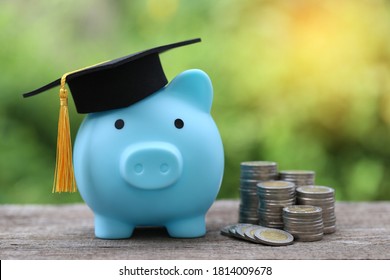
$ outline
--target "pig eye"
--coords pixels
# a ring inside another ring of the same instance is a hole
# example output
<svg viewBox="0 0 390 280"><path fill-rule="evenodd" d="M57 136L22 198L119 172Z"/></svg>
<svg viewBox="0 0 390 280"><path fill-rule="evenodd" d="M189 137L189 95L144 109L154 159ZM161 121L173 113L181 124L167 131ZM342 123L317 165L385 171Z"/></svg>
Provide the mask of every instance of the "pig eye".
<svg viewBox="0 0 390 280"><path fill-rule="evenodd" d="M117 119L119 120L116 120L115 124L115 128L119 130L123 128L125 124L123 120L121 119Z"/></svg>
<svg viewBox="0 0 390 280"><path fill-rule="evenodd" d="M174 122L175 127L179 129L183 128L184 126L184 121L181 119L176 119Z"/></svg>

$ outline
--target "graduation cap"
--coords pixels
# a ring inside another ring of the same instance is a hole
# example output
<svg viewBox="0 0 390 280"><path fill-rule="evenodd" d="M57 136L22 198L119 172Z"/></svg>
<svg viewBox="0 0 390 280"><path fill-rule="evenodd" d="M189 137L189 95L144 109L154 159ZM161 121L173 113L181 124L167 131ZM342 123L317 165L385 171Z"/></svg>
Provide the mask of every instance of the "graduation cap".
<svg viewBox="0 0 390 280"><path fill-rule="evenodd" d="M53 188L53 192L72 192L76 191L76 186L74 178L72 162L72 153L68 111L68 96L66 84L68 84L78 113L92 113L127 107L147 97L165 86L168 82L162 67L159 55L160 54L171 49L195 43L200 42L200 38L189 40L157 47L125 56L114 60L104 62L74 71L66 73L60 78L44 86L32 91L23 94L23 97L28 97L36 95L55 87L60 86L60 110L58 128L56 165Z"/></svg>

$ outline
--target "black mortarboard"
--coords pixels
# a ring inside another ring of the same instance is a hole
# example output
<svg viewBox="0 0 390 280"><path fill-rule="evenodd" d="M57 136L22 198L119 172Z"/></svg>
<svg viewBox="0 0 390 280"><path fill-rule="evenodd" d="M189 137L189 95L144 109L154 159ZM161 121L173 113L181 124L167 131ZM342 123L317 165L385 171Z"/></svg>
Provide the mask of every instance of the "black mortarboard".
<svg viewBox="0 0 390 280"><path fill-rule="evenodd" d="M76 191L76 186L73 169L72 160L72 152L68 111L68 96L65 84L67 83L72 94L78 113L89 113L105 111L113 109L117 109L129 106L147 97L165 86L168 82L163 70L160 60L159 54L171 49L195 43L202 41L198 38L162 46L143 51L120 58L66 73L60 78L36 90L23 94L24 97L29 97L40 93L57 86L60 86L60 110L58 128L56 166L54 178L53 192L71 192Z"/></svg>
<svg viewBox="0 0 390 280"><path fill-rule="evenodd" d="M163 70L160 60L159 54L174 48L200 42L199 38L153 48L86 68L72 72L66 75L66 82L70 89L78 113L88 113L97 112L120 108L129 106L145 98L165 86L168 82ZM61 85L61 78L60 78L42 87L30 92L23 94L24 97L29 97Z"/></svg>

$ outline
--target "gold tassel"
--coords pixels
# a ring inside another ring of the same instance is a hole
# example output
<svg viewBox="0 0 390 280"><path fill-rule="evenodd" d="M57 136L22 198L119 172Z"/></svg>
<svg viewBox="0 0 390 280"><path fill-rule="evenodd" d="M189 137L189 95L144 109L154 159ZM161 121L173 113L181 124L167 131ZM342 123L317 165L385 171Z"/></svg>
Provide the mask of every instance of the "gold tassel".
<svg viewBox="0 0 390 280"><path fill-rule="evenodd" d="M72 148L69 117L68 104L68 93L66 87L66 79L68 75L108 62L109 61L103 61L103 62L70 72L66 73L62 76L59 95L60 99L60 109L58 127L57 145L56 164L53 187L52 192L76 192L77 188L74 175L72 155Z"/></svg>
<svg viewBox="0 0 390 280"><path fill-rule="evenodd" d="M58 127L57 147L56 160L56 166L55 171L53 188L52 192L76 192L77 189L74 174L72 158L72 148L70 128L68 105L68 93L66 87L66 77L71 73L67 73L62 76L61 81L61 85L59 94L60 100L60 107Z"/></svg>

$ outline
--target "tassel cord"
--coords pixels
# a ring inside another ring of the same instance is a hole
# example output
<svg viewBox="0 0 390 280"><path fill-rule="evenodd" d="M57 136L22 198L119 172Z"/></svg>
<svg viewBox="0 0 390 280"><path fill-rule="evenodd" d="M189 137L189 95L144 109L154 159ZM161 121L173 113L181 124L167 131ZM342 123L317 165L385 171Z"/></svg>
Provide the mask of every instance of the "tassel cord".
<svg viewBox="0 0 390 280"><path fill-rule="evenodd" d="M72 149L70 129L69 115L68 104L68 95L67 90L65 87L67 73L61 79L61 86L59 95L60 99L60 107L58 127L57 145L56 164L55 172L54 177L53 192L76 192L77 189L75 181L74 174L72 159Z"/></svg>

